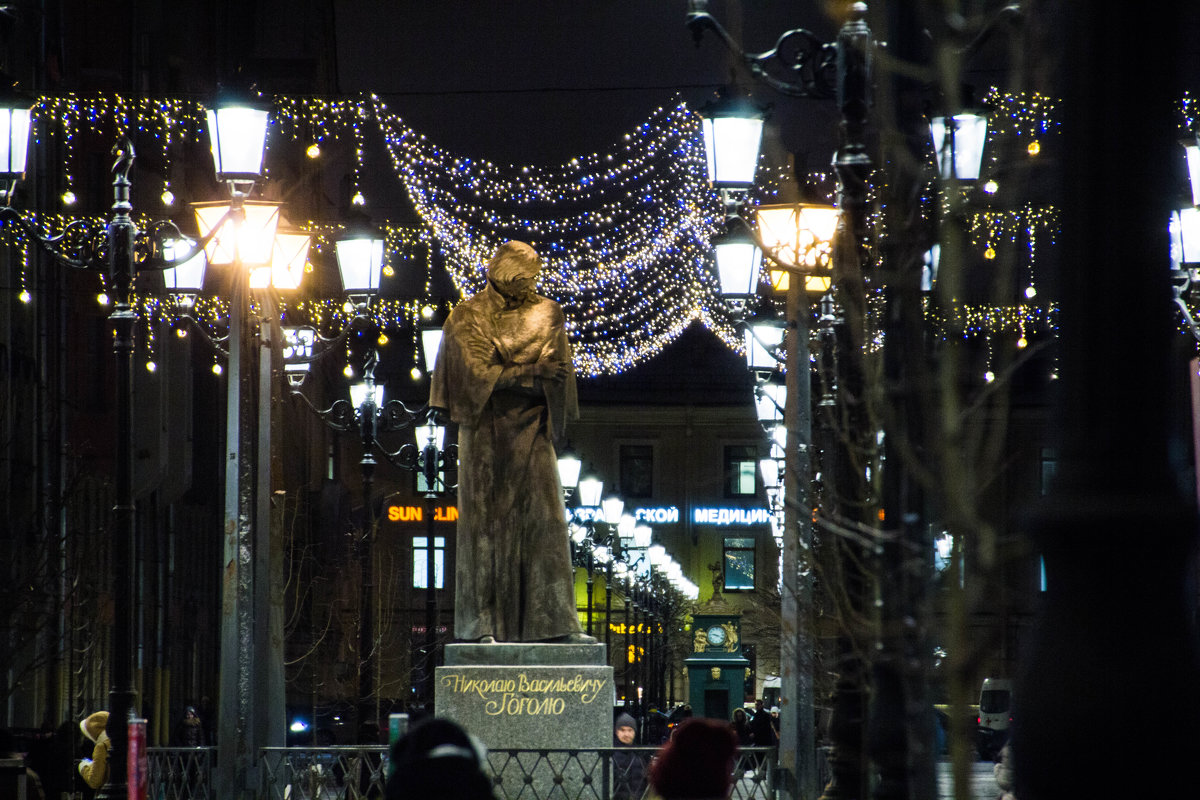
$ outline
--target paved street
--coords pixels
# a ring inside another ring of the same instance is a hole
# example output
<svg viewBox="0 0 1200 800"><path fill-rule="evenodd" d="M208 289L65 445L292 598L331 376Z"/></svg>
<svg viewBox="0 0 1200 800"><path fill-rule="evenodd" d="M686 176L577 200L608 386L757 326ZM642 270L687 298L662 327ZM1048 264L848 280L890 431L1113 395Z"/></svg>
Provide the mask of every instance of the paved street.
<svg viewBox="0 0 1200 800"><path fill-rule="evenodd" d="M938 794L939 800L994 800L999 794L999 790L994 779L993 770L994 764L990 761L977 761L972 763L970 798L956 798L953 791L951 771L951 765L949 761L940 761L937 766Z"/></svg>

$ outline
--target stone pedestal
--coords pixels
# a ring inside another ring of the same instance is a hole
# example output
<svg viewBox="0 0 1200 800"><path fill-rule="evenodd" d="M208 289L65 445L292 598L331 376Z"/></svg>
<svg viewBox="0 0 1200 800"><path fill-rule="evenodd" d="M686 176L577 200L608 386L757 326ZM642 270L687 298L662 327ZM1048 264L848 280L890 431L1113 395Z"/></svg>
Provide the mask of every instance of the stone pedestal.
<svg viewBox="0 0 1200 800"><path fill-rule="evenodd" d="M575 645L535 644L455 644L446 646L444 662L435 672L435 714L455 721L493 750L592 750L612 745L612 718L615 696L612 668L606 665L606 650L603 644ZM602 783L602 766L596 753L566 753L524 754L519 759L502 752L492 752L488 758L499 796L515 795L523 785L562 788Z"/></svg>

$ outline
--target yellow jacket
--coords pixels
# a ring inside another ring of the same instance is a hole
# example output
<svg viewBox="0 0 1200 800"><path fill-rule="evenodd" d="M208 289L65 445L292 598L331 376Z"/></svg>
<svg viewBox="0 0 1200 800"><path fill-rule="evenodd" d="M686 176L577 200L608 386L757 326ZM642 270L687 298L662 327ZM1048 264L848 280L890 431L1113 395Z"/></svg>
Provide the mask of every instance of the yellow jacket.
<svg viewBox="0 0 1200 800"><path fill-rule="evenodd" d="M79 771L85 782L91 789L96 790L103 786L107 778L107 764L110 745L110 741L106 733L101 733L98 738L94 747L91 759L82 759L78 766Z"/></svg>

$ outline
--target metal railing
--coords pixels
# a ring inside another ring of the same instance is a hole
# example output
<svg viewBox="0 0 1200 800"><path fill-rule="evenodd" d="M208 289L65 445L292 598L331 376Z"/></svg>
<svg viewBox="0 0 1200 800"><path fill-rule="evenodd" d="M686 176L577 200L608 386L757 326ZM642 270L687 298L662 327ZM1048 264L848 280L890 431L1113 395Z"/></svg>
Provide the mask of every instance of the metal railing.
<svg viewBox="0 0 1200 800"><path fill-rule="evenodd" d="M148 748L148 800L214 800L215 796L212 783L216 749L210 747Z"/></svg>
<svg viewBox="0 0 1200 800"><path fill-rule="evenodd" d="M586 749L489 749L486 770L491 778L497 800L641 800L647 797L650 765L659 748L651 747ZM379 800L384 796L388 759L385 746L271 747L261 752L261 800ZM149 753L149 800L216 800L212 777L215 748L150 748ZM776 748L745 748L738 755L730 797L736 800L775 800L775 776L777 757Z"/></svg>

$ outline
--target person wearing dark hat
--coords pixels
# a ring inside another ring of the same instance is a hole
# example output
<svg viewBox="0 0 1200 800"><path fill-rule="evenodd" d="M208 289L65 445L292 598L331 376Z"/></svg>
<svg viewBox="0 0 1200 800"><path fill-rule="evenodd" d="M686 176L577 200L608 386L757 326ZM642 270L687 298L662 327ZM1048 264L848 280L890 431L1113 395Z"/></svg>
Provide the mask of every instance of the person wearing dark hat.
<svg viewBox="0 0 1200 800"><path fill-rule="evenodd" d="M185 710L183 718L177 724L173 736L173 747L202 747L207 744L204 726L194 706L188 705Z"/></svg>
<svg viewBox="0 0 1200 800"><path fill-rule="evenodd" d="M636 721L631 715L623 712L617 716L614 726L614 752L612 758L613 780L612 800L640 800L646 788L645 764L640 754L623 748L633 748L636 744Z"/></svg>
<svg viewBox="0 0 1200 800"><path fill-rule="evenodd" d="M650 782L655 793L664 800L714 800L728 797L732 783L732 774L737 748L736 736L729 724L719 720L693 716L677 726L672 737L659 752L651 767Z"/></svg>
<svg viewBox="0 0 1200 800"><path fill-rule="evenodd" d="M109 712L99 711L90 715L79 723L79 727L84 736L94 743L92 758L80 760L77 768L84 781L91 790L99 790L105 783L107 778L110 743L106 730Z"/></svg>
<svg viewBox="0 0 1200 800"><path fill-rule="evenodd" d="M481 744L455 723L447 719L432 717L421 721L392 745L390 757L390 772L385 789L384 800L405 800L420 798L437 798L441 800L495 800L491 781L483 770L486 751Z"/></svg>

